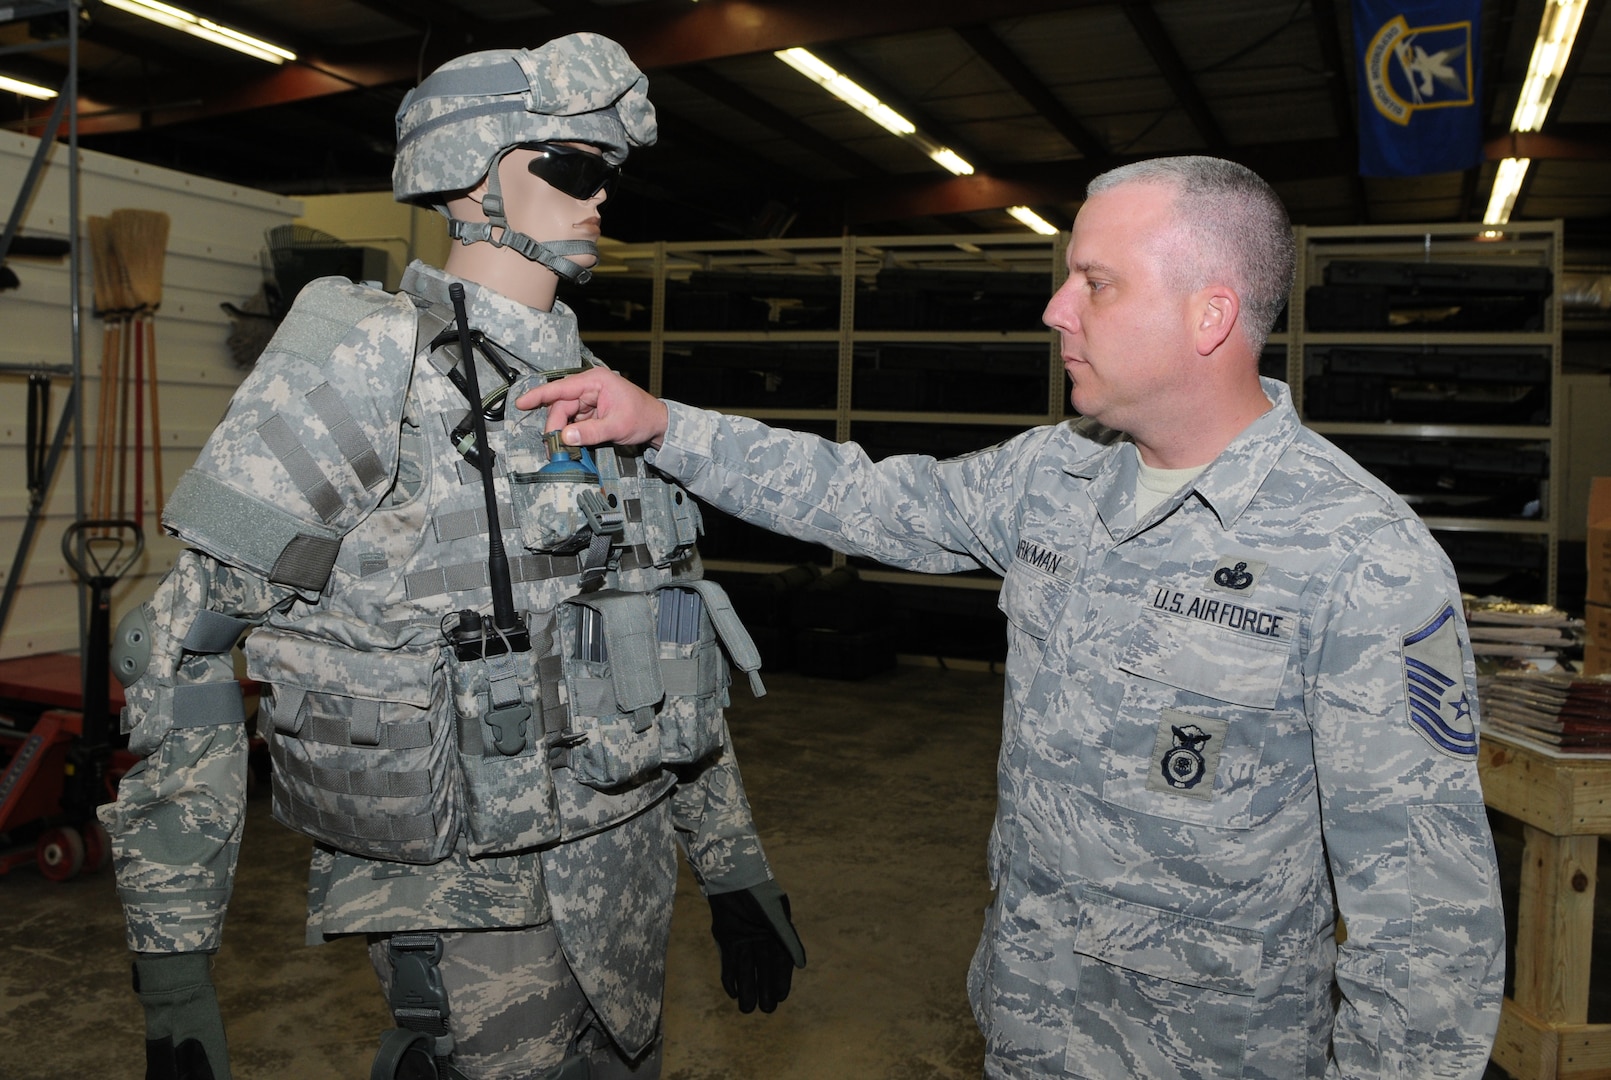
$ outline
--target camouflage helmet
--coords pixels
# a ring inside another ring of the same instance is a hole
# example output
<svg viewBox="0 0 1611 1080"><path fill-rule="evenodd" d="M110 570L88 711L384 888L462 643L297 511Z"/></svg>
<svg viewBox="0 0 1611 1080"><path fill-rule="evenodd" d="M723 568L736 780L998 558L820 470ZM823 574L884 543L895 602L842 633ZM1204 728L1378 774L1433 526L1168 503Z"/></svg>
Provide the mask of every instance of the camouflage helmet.
<svg viewBox="0 0 1611 1080"><path fill-rule="evenodd" d="M647 79L617 42L594 33L573 33L533 49L496 49L467 54L443 64L405 97L396 115L397 152L392 176L395 199L433 206L449 217L452 236L466 243L483 240L512 247L571 278L583 272L571 261L544 257L553 254L543 245L508 229L495 187L487 222L473 223L452 220L445 205L447 195L472 189L486 176L495 185L497 164L507 152L522 144L564 141L597 145L611 164L621 164L631 148L652 145L656 137L655 111L647 96Z"/></svg>

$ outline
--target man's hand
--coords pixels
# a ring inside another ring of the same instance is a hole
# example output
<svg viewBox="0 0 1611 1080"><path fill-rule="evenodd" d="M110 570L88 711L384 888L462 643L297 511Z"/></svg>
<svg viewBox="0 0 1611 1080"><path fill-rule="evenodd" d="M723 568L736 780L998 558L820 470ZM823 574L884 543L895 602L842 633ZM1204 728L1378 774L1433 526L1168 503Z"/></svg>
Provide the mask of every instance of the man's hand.
<svg viewBox="0 0 1611 1080"><path fill-rule="evenodd" d="M594 368L540 386L520 396L516 401L518 408L527 409L548 406L547 429L563 429L562 439L565 444L590 446L606 443L631 445L648 444L659 447L667 429L668 415L665 404L621 376L604 369Z"/></svg>

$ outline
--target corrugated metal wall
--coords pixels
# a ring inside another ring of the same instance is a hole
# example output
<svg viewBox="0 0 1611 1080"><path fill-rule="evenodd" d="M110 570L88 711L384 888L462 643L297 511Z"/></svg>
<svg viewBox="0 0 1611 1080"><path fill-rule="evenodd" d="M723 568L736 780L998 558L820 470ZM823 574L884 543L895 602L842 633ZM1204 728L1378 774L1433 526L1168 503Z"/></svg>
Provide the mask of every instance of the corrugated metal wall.
<svg viewBox="0 0 1611 1080"><path fill-rule="evenodd" d="M86 470L93 475L104 325L95 312L90 245L85 220L123 208L163 211L171 218L160 307L155 320L164 485L170 492L224 411L231 394L244 375L225 346L231 324L220 303L241 304L261 287L264 229L292 221L302 210L296 200L85 151L81 157L82 317ZM75 517L75 479L70 447L57 471L5 625L0 630L0 659L79 647L75 580L60 554L61 536ZM65 365L71 361L70 277L67 259L8 258L21 286L0 294L0 365ZM28 513L26 462L26 375L0 374L0 575L9 576ZM150 444L152 435L146 426L145 555L113 590L112 621L151 592L181 547L156 527ZM22 223L22 236L67 238L69 224L67 150L57 145ZM22 185L38 141L12 133L0 133L0 199L8 211ZM70 379L52 379L50 433L69 397ZM126 482L125 515L133 516L132 479Z"/></svg>

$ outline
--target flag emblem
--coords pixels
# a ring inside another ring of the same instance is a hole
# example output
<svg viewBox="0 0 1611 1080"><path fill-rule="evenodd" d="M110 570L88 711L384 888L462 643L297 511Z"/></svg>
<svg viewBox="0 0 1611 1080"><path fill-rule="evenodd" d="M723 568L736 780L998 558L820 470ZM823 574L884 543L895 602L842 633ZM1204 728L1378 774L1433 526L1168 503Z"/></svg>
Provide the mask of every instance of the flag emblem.
<svg viewBox="0 0 1611 1080"><path fill-rule="evenodd" d="M1416 110L1468 106L1474 103L1473 89L1472 28L1469 21L1412 29L1403 15L1397 15L1379 29L1366 51L1365 75L1369 84L1369 98L1378 113L1391 122L1406 126Z"/></svg>
<svg viewBox="0 0 1611 1080"><path fill-rule="evenodd" d="M1483 126L1478 103L1481 96L1481 0L1352 0L1357 76L1361 174L1367 176L1413 176L1464 170L1479 165L1483 159Z"/></svg>

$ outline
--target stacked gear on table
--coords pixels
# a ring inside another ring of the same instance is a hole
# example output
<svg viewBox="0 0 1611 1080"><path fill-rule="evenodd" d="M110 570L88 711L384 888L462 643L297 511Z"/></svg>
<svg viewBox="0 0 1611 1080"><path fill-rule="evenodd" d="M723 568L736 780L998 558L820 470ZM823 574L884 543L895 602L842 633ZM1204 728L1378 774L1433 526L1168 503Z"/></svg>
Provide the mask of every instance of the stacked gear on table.
<svg viewBox="0 0 1611 1080"><path fill-rule="evenodd" d="M308 285L169 503L165 525L191 547L152 600L123 621L118 642L148 641L147 661L123 672L132 749L194 760L195 780L224 789L243 737L227 652L245 629L248 672L267 687L259 717L274 761L273 815L317 840L310 886L309 940L361 932L386 938L377 963L398 1027L385 1038L373 1077L457 1076L441 974L442 930L525 928L550 922L590 1006L627 1059L654 1049L674 876L669 822L674 823L711 906L726 987L745 1011L776 1006L805 957L755 835L725 725L730 660L761 694L757 653L719 586L701 576L696 504L627 449L602 448L584 458L544 438L544 413L519 414L507 404L524 388L595 364L567 308L539 312L416 262L395 295L335 278ZM531 50L497 50L453 60L408 96L399 115L398 198L436 200L477 183L512 147L562 139L601 146L612 163L655 136L643 77L614 42L583 33ZM164 888L151 857L175 846L137 812L167 793L131 769L122 801L108 812L146 1018L150 1075L199 1076L227 1059L204 953L216 950L234 857L238 807L187 825L210 842L222 871ZM577 249L521 238L504 223L498 235L457 228L461 241L502 243L552 267ZM577 1046L550 1077L589 1076L590 1048Z"/></svg>

